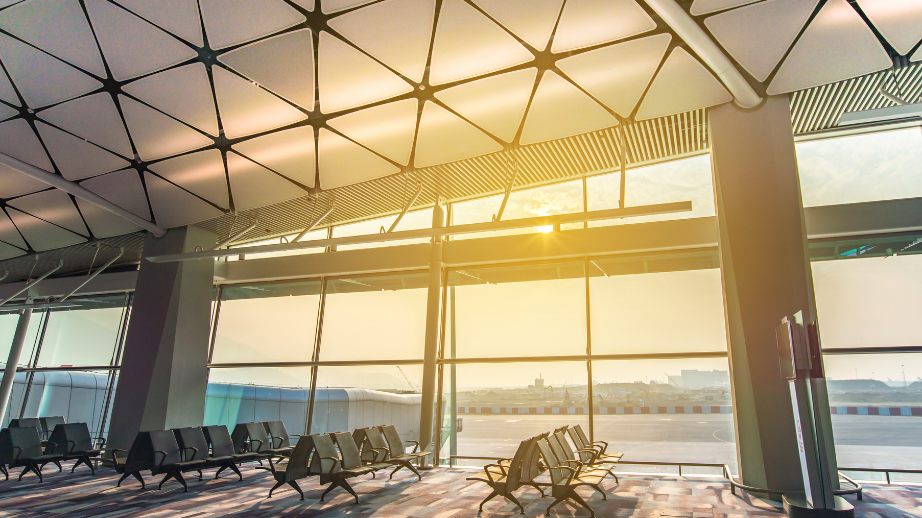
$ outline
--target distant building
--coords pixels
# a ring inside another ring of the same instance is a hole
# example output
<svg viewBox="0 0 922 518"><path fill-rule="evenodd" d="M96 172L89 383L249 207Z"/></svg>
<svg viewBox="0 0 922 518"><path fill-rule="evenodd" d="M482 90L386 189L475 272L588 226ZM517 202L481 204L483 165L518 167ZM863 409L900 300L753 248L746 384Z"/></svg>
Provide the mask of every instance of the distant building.
<svg viewBox="0 0 922 518"><path fill-rule="evenodd" d="M683 388L700 388L726 386L729 385L729 375L728 371L713 370L709 371L701 371L697 370L682 370L679 382Z"/></svg>
<svg viewBox="0 0 922 518"><path fill-rule="evenodd" d="M539 378L536 378L534 385L528 386L528 390L544 391L545 385L543 378L541 374L539 374Z"/></svg>

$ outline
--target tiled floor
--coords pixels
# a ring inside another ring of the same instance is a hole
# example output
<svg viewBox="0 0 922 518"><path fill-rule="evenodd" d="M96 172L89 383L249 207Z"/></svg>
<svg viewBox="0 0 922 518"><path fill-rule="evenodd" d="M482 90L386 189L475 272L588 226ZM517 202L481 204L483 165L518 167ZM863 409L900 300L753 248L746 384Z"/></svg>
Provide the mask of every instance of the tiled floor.
<svg viewBox="0 0 922 518"><path fill-rule="evenodd" d="M406 471L398 472L391 481L384 475L352 479L362 502L354 505L352 497L339 489L331 493L325 502L318 502L322 491L315 478L301 481L306 499L302 502L292 489L282 488L270 499L266 498L273 481L270 474L250 467L243 470L244 482L231 475L215 481L206 471L206 480L202 482L190 475L188 494L175 482L168 482L161 491L155 489L160 478L147 477L148 489L142 491L134 479L127 480L120 489L115 487L118 475L102 467L95 477L84 467L76 473L56 473L54 467L48 466L44 483L39 484L34 476L28 474L22 482L17 482L18 468L9 482L0 482L0 517L45 517L59 515L82 517L158 516L181 517L202 517L244 515L273 516L338 517L355 516L433 518L465 518L478 516L477 505L490 492L484 484L466 481L476 471L439 469L423 472L422 482ZM705 478L651 477L624 475L619 484L610 479L603 484L608 500L588 488L580 490L599 517L637 518L660 517L733 517L784 516L781 512L765 502L732 495L725 481ZM864 501L856 503L859 516L894 518L906 516L922 516L922 488L895 486L866 487ZM518 493L528 516L541 516L552 499L542 498L534 489L522 489ZM498 497L486 505L481 517L518 515L514 506ZM554 508L554 516L588 516L588 512L571 504L562 504Z"/></svg>

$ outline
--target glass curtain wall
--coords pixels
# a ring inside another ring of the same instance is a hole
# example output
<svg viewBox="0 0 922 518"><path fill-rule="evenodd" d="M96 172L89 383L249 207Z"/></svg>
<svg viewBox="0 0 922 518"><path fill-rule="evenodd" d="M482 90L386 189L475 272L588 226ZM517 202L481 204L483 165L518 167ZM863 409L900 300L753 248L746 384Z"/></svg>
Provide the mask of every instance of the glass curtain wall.
<svg viewBox="0 0 922 518"><path fill-rule="evenodd" d="M17 373L11 398L6 415L10 418L63 416L67 422L86 422L94 437L105 437L111 406L111 400L117 381L117 371L121 361L121 353L130 312L130 294L114 294L69 299L74 305L70 307L34 311L20 363L24 371ZM3 315L0 319L4 336L10 324L14 330L18 315ZM12 337L10 332L3 353L7 357Z"/></svg>
<svg viewBox="0 0 922 518"><path fill-rule="evenodd" d="M442 441L440 455L442 463L485 464L484 458L510 456L522 439L566 425L581 425L588 435L611 443L630 460L736 464L721 283L715 251L630 257L605 257L559 262L544 262L511 266L450 269L447 273L445 332L442 354Z"/></svg>

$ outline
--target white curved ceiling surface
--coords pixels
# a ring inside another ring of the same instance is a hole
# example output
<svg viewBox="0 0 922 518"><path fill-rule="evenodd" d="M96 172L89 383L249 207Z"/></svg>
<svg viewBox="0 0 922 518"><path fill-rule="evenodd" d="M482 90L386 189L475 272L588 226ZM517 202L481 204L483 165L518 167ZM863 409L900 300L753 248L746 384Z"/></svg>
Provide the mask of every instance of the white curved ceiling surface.
<svg viewBox="0 0 922 518"><path fill-rule="evenodd" d="M232 211L252 209L413 170L465 160L512 147L550 141L646 119L674 115L731 101L730 93L696 53L657 18L642 0L77 0L0 1L0 152L74 181L165 228L200 222ZM781 94L871 73L891 66L894 55L922 60L922 8L919 0L696 0L685 9L736 63L758 93ZM135 226L13 170L0 166L0 256L5 257L138 231Z"/></svg>

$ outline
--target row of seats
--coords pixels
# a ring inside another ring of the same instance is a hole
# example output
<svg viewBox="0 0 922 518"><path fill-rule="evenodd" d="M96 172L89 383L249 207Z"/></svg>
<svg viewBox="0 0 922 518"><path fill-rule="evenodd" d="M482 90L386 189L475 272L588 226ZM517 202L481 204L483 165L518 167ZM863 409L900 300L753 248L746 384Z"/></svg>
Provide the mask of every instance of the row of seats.
<svg viewBox="0 0 922 518"><path fill-rule="evenodd" d="M23 467L18 480L31 471L43 482L42 468L49 463L55 464L62 472L61 461L76 460L71 472L84 463L95 474L94 462L100 457L102 443L92 441L87 423L56 423L45 441L41 439L40 426L24 426L23 420L17 423L11 423L11 427L0 430L0 470L8 481L10 468Z"/></svg>
<svg viewBox="0 0 922 518"><path fill-rule="evenodd" d="M9 425L10 428L27 427L32 427L37 429L42 439L47 440L57 424L65 424L65 418L62 416L48 416L46 417L12 419Z"/></svg>
<svg viewBox="0 0 922 518"><path fill-rule="evenodd" d="M349 492L359 502L358 496L347 480L370 473L373 477L376 471L392 468L390 478L398 470L406 468L414 472L421 481L421 475L412 463L424 459L431 452L420 452L418 441L406 441L401 439L394 425L359 428L352 433L342 432L304 436L300 438L287 460L270 467L276 482L269 492L269 498L275 490L286 484L298 492L303 501L304 494L296 481L317 476L321 486L330 484L320 497L321 502L327 494L336 488L341 488ZM409 452L404 443L415 444Z"/></svg>
<svg viewBox="0 0 922 518"><path fill-rule="evenodd" d="M480 505L481 512L485 503L497 496L502 496L517 505L524 515L524 508L515 496L514 491L526 485L539 491L542 497L547 496L542 488L549 488L554 499L547 509L547 515L555 505L569 499L586 508L594 518L594 511L576 491L577 487L590 487L602 494L603 499L608 499L600 484L610 475L618 482L613 470L622 457L621 453L607 452L608 444L603 441L590 442L580 425L572 427L566 426L527 439L521 442L513 457L485 466L483 475L466 479L487 484L493 490ZM546 479L537 480L545 471L550 476Z"/></svg>

